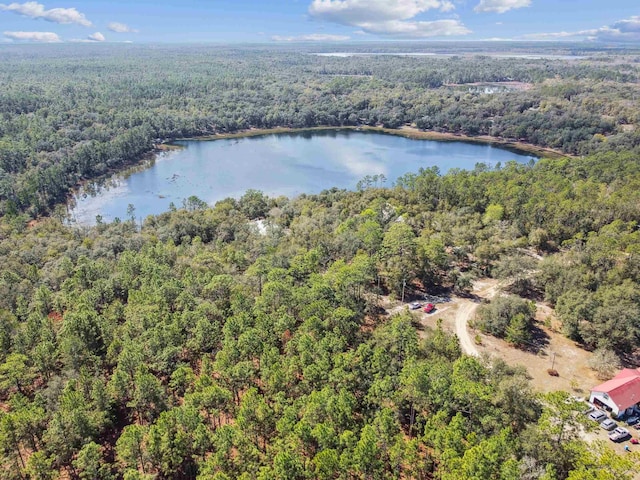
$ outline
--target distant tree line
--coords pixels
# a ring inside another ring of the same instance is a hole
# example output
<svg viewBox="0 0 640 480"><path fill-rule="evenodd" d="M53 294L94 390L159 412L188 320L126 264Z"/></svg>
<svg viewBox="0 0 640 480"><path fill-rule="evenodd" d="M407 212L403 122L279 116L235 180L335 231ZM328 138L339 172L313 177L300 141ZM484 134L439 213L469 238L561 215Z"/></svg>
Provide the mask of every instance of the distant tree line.
<svg viewBox="0 0 640 480"><path fill-rule="evenodd" d="M487 135L524 141L581 155L597 151L636 148L640 137L632 126L638 123L638 65L622 63L612 65L590 60L568 61L478 57L425 58L378 56L340 58L323 57L284 49L252 49L109 46L54 46L43 51L27 46L4 46L0 54L0 184L0 213L12 214L27 211L34 217L51 211L80 181L92 179L136 162L158 142L171 139L237 131L249 128L378 125L393 128L412 123L423 129L470 135ZM531 88L489 95L469 90L465 82L502 82L506 80L529 83Z"/></svg>

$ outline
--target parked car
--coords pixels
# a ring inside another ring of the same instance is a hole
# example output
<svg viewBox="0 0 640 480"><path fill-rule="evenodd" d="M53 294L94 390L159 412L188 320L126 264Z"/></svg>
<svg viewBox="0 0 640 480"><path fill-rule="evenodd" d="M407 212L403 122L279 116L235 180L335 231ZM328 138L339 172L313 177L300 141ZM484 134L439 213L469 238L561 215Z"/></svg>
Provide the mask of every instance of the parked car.
<svg viewBox="0 0 640 480"><path fill-rule="evenodd" d="M567 397L564 401L565 404L575 406L580 406L585 405L588 403L581 397L580 397L572 395Z"/></svg>
<svg viewBox="0 0 640 480"><path fill-rule="evenodd" d="M639 420L640 422L640 417L636 416L632 416L628 418L627 417L626 424L630 426L638 424Z"/></svg>
<svg viewBox="0 0 640 480"><path fill-rule="evenodd" d="M410 304L409 308L412 310L416 310L421 308L422 306L422 304L418 302L414 302Z"/></svg>
<svg viewBox="0 0 640 480"><path fill-rule="evenodd" d="M607 418L607 415L601 410L595 410L589 414L589 419L599 422L599 423L603 421Z"/></svg>
<svg viewBox="0 0 640 480"><path fill-rule="evenodd" d="M435 306L431 303L428 303L423 309L425 313L430 313L434 311L435 310Z"/></svg>
<svg viewBox="0 0 640 480"><path fill-rule="evenodd" d="M585 400L583 403L584 404L584 408L580 411L585 415L586 415L592 412L596 409L592 404Z"/></svg>
<svg viewBox="0 0 640 480"><path fill-rule="evenodd" d="M609 439L614 442L620 442L630 437L630 434L628 430L624 428L620 427L619 427L609 434Z"/></svg>
<svg viewBox="0 0 640 480"><path fill-rule="evenodd" d="M595 409L596 408L592 405L586 402L585 401L585 406L584 408L581 412L586 415L594 411Z"/></svg>
<svg viewBox="0 0 640 480"><path fill-rule="evenodd" d="M601 428L602 428L609 431L614 429L618 426L616 422L614 420L610 419L606 419L600 424Z"/></svg>

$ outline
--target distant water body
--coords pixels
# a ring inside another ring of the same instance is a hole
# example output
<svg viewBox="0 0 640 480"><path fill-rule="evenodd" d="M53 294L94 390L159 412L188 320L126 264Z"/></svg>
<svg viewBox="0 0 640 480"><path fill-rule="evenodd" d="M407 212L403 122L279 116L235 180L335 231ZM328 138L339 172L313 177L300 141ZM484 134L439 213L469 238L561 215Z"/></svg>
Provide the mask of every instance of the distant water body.
<svg viewBox="0 0 640 480"><path fill-rule="evenodd" d="M478 162L490 166L511 161L526 163L535 157L484 144L419 140L372 132L331 130L267 135L263 136L209 141L181 141L175 143L184 148L160 154L144 168L113 176L105 182L89 184L75 196L75 206L71 211L72 218L79 224L93 225L98 214L106 221L129 218L127 212L129 205L133 205L135 218L142 218L167 211L172 203L180 209L187 198L194 195L210 204L228 197L240 198L248 189L260 190L270 196L296 196L302 193L314 194L332 187L354 189L359 181L368 175L384 175L389 186L401 175L437 165L442 174L452 168L473 169Z"/></svg>
<svg viewBox="0 0 640 480"><path fill-rule="evenodd" d="M513 58L533 60L540 60L544 59L553 60L577 60L590 58L589 56L573 55L541 54L496 53L478 53L474 52L452 53L411 52L324 52L320 53L315 53L312 55L327 57L336 57L345 58L357 56L390 56L413 57L421 57L425 56L430 57L475 56L486 56L494 58Z"/></svg>

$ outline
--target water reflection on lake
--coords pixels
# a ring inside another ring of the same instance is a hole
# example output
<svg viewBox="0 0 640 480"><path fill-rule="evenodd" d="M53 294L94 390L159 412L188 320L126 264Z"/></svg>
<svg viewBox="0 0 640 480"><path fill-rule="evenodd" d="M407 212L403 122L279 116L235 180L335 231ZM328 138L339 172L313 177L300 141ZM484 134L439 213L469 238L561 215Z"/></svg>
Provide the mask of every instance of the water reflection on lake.
<svg viewBox="0 0 640 480"><path fill-rule="evenodd" d="M71 214L78 224L94 224L97 215L101 215L106 222L118 217L125 220L129 204L135 206L135 217L140 218L167 211L172 203L179 209L187 197L194 195L210 204L228 197L241 197L247 189L258 189L270 196L293 196L303 193L316 193L331 187L354 189L358 181L367 175L385 175L388 185L407 172L417 172L419 168L438 166L443 174L450 168L472 169L480 162L492 166L510 161L527 162L533 157L487 145L459 142L445 142L407 139L403 137L378 133L340 130L275 134L255 137L209 141L188 141L176 142L182 149L161 153L148 167L117 175L102 183L89 185L75 196L76 205Z"/></svg>

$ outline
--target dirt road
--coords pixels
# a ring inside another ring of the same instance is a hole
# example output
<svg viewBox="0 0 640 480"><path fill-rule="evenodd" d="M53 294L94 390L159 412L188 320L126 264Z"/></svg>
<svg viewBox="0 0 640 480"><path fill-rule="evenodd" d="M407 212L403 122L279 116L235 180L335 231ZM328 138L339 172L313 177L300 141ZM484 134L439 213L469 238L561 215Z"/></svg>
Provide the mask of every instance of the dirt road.
<svg viewBox="0 0 640 480"><path fill-rule="evenodd" d="M455 317L455 326L456 334L459 340L463 352L469 355L476 356L480 356L477 349L467 330L467 323L473 316L477 308L478 304L465 299L459 299L461 303Z"/></svg>
<svg viewBox="0 0 640 480"><path fill-rule="evenodd" d="M447 305L438 303L437 308L432 314L423 313L422 309L411 311L420 315L420 321L424 327L435 328L435 320L440 319L445 319L445 325L449 322L450 330L458 336L463 353L474 356L479 356L479 352L467 329L467 324L473 317L482 299L489 299L495 296L499 289L499 283L492 279L484 279L474 282L472 292L473 298L454 297ZM384 297L383 303L389 317L409 309L409 304L400 304L390 301L388 297Z"/></svg>
<svg viewBox="0 0 640 480"><path fill-rule="evenodd" d="M474 315L479 304L478 300L472 300L464 298L457 298L456 301L459 305L455 318L455 332L459 339L461 347L464 353L474 356L480 356L475 344L470 336L467 327L468 322ZM497 294L500 285L494 281L485 281L475 282L473 292L478 298L491 299Z"/></svg>

